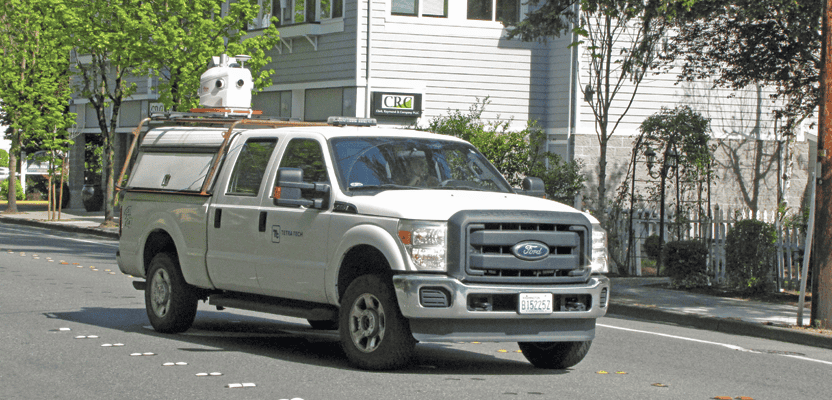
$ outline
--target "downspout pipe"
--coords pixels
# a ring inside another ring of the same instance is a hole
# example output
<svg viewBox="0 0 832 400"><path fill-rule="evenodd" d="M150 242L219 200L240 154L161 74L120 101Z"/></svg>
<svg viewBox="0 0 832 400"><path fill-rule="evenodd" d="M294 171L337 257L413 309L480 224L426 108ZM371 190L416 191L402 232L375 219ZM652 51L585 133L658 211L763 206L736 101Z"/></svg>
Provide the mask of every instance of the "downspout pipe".
<svg viewBox="0 0 832 400"><path fill-rule="evenodd" d="M371 114L371 63L372 59L371 55L372 35L372 0L367 0L367 15L366 54L365 78L366 82L365 89L365 118L370 118Z"/></svg>

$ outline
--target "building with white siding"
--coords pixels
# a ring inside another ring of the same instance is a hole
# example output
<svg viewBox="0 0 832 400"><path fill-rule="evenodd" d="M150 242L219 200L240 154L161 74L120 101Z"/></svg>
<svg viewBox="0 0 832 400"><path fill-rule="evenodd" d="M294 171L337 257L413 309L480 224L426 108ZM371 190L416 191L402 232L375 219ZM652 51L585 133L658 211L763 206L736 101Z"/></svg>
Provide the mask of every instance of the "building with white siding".
<svg viewBox="0 0 832 400"><path fill-rule="evenodd" d="M593 114L580 91L587 79L583 49L566 47L573 40L570 34L541 43L506 39L506 29L501 21L514 22L527 11L522 0L261 0L263 12L248 28L253 35L268 24L271 16L279 17L280 44L271 51L274 84L254 96L252 106L267 115L309 121L324 121L329 115L376 117L380 124L408 126L421 125L452 110L465 110L486 96L490 101L483 115L484 119L512 119L518 130L534 119L549 135L548 148L566 158L583 160L588 180L586 198L596 197L598 145ZM779 156L770 104L765 90L755 88L736 92L710 89L708 82L677 85L674 74L648 75L640 86L635 101L611 140L607 171L609 194L613 193L626 174L639 124L663 106L688 105L711 119L714 138L719 140L720 161L713 186L714 202L727 207L774 208ZM119 131L122 138L155 106L154 79L136 78L139 89L122 107ZM806 183L810 146L804 133L798 139L794 179L787 197L792 205L800 203ZM74 107L80 125L88 135L98 132L93 112L84 99L75 99ZM71 179L73 194L80 191L84 181L77 175ZM74 159L71 171L83 171L83 159ZM612 109L624 110L625 96Z"/></svg>

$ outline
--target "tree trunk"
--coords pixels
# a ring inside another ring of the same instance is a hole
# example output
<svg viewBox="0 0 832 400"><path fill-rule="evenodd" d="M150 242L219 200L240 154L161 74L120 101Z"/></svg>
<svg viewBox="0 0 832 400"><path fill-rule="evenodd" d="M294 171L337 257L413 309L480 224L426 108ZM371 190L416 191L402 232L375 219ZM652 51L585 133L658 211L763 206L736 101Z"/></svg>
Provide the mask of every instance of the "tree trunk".
<svg viewBox="0 0 832 400"><path fill-rule="evenodd" d="M9 213L19 213L16 201L16 186L17 182L16 178L18 161L17 159L16 148L19 152L20 145L14 147L14 143L9 152L9 170L8 199L8 206L6 212ZM17 136L17 133L12 134Z"/></svg>
<svg viewBox="0 0 832 400"><path fill-rule="evenodd" d="M815 223L816 237L815 247L814 268L817 272L817 293L813 293L812 304L813 325L819 326L827 329L832 328L832 63L830 59L832 48L832 41L830 37L830 24L832 24L832 0L826 0L824 9L822 28L822 65L820 81L821 93L818 140L818 151L820 162L820 170L821 181L817 191Z"/></svg>

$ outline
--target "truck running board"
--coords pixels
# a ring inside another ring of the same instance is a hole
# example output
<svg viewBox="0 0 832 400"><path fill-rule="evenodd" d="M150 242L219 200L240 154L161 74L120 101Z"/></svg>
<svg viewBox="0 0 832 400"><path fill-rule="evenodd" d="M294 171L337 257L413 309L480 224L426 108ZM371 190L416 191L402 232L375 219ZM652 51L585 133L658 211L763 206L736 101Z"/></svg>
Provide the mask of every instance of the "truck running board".
<svg viewBox="0 0 832 400"><path fill-rule="evenodd" d="M249 294L237 293L223 293L209 296L209 304L220 307L234 308L300 318L311 320L335 320L337 317L337 308L335 307L322 304L285 299L273 297Z"/></svg>

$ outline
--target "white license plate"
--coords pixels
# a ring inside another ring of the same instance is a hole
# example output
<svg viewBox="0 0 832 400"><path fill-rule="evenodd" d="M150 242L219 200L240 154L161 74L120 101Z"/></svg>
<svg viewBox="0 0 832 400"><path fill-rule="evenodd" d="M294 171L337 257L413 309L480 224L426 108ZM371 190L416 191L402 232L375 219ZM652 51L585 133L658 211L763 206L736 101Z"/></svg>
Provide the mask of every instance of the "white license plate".
<svg viewBox="0 0 832 400"><path fill-rule="evenodd" d="M553 312L553 295L549 293L521 293L519 298L518 311L521 314L549 314Z"/></svg>

